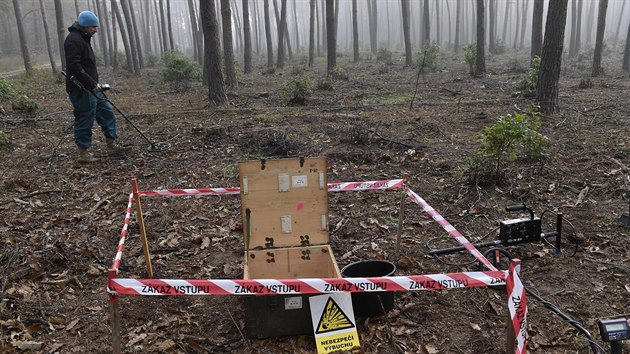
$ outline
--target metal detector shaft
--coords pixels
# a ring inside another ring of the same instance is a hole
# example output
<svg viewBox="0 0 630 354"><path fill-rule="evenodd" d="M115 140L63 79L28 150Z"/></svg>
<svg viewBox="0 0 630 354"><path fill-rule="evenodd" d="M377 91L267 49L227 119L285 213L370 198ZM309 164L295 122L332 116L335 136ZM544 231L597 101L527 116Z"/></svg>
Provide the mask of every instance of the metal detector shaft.
<svg viewBox="0 0 630 354"><path fill-rule="evenodd" d="M155 149L155 145L138 127L120 110L116 105L111 102L107 96L103 93L103 95L107 101L108 102L116 109L131 126L135 128L135 129L151 146L151 147ZM96 96L94 93L93 94Z"/></svg>
<svg viewBox="0 0 630 354"><path fill-rule="evenodd" d="M434 255L438 255L454 253L466 250L467 249L463 246L456 246L458 247L453 247L449 248L433 250L429 251L429 254ZM495 241L473 244L476 248L480 248L496 246L501 244L501 240L495 240Z"/></svg>
<svg viewBox="0 0 630 354"><path fill-rule="evenodd" d="M549 237L556 237L556 252L559 253L560 251L560 244L561 214L559 214L558 221L559 223L557 227L557 231L546 233L541 233L541 239L545 239ZM429 255L438 255L454 253L464 251L466 250L465 246L458 246L454 247L434 250L429 251ZM481 243L472 244L476 248L483 248L496 246L501 245L501 240L492 241Z"/></svg>

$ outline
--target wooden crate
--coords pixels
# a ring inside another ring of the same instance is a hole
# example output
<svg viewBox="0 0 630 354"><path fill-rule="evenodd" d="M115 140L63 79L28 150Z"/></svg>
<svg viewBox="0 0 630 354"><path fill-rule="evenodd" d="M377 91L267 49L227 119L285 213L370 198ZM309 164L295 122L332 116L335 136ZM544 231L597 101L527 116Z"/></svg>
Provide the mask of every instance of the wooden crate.
<svg viewBox="0 0 630 354"><path fill-rule="evenodd" d="M328 221L327 167L325 158L299 158L275 160L258 160L239 163L242 211L245 244L244 279L260 279L329 278L342 277L329 244ZM312 327L308 296L298 295L261 295L244 297L245 307L245 332L249 338L261 338L312 333Z"/></svg>

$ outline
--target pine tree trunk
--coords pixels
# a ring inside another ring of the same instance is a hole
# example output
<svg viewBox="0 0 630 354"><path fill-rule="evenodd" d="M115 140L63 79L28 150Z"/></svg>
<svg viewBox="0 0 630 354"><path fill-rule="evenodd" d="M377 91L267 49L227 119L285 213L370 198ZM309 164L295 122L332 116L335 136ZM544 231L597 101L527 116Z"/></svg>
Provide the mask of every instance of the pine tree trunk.
<svg viewBox="0 0 630 354"><path fill-rule="evenodd" d="M267 54L267 67L270 72L274 67L272 38L271 31L271 26L269 12L269 0L264 0L263 6L264 8L265 32L266 36Z"/></svg>
<svg viewBox="0 0 630 354"><path fill-rule="evenodd" d="M377 5L376 0L368 0L369 23L370 43L372 54L375 55L377 54L377 45L378 47L377 38L377 30L378 22L377 9Z"/></svg>
<svg viewBox="0 0 630 354"><path fill-rule="evenodd" d="M216 9L214 0L204 0L200 2L200 11L204 36L204 61L205 71L208 76L207 80L208 84L208 95L210 103L219 104L228 103L227 93L222 70L220 50L219 29L217 18Z"/></svg>
<svg viewBox="0 0 630 354"><path fill-rule="evenodd" d="M197 24L197 19L194 6L193 0L188 0L188 6L192 36L193 40L193 55L197 62L201 63L199 53L198 40L199 42L199 36Z"/></svg>
<svg viewBox="0 0 630 354"><path fill-rule="evenodd" d="M503 1L505 4L504 16L503 31L503 36L502 38L505 46L507 47L508 45L508 40L507 36L508 32L508 21L510 13L510 7L511 1Z"/></svg>
<svg viewBox="0 0 630 354"><path fill-rule="evenodd" d="M571 58L575 57L576 53L575 49L576 47L576 35L577 31L576 27L577 21L577 0L572 0L571 3L571 34L569 44L569 57Z"/></svg>
<svg viewBox="0 0 630 354"><path fill-rule="evenodd" d="M514 34L513 49L517 49L518 45L518 43L520 23L521 16L520 15L520 7L518 1L519 0L516 0L515 4L516 14L516 23L514 29Z"/></svg>
<svg viewBox="0 0 630 354"><path fill-rule="evenodd" d="M430 32L431 27L430 22L430 17L429 0L424 0L423 13L423 23L424 25L423 30L423 34L422 47L425 48L429 43L430 45Z"/></svg>
<svg viewBox="0 0 630 354"><path fill-rule="evenodd" d="M112 67L115 73L116 72L117 72L119 68L118 51L118 36L114 35L112 38ZM112 33L117 33L117 25L116 16L114 12L112 2L115 0L111 0L110 2L110 6L112 9L112 17L111 19Z"/></svg>
<svg viewBox="0 0 630 354"><path fill-rule="evenodd" d="M334 0L326 0L326 10L325 8L326 15L327 37L327 66L328 72L332 71L336 66L336 40L335 17Z"/></svg>
<svg viewBox="0 0 630 354"><path fill-rule="evenodd" d="M523 49L524 45L524 41L525 35L527 28L526 29L527 23L527 18L528 0L522 0L522 6L523 6L522 10L522 14L521 27L520 36L519 49Z"/></svg>
<svg viewBox="0 0 630 354"><path fill-rule="evenodd" d="M539 78L537 99L540 105L542 113L551 113L559 111L558 88L558 83L560 75L562 55L567 13L568 0L556 0L549 3L543 45Z"/></svg>
<svg viewBox="0 0 630 354"><path fill-rule="evenodd" d="M159 21L160 29L161 29L162 43L162 54L163 54L168 51L173 49L169 47L169 40L167 28L167 20L166 15L164 9L164 0L159 0L159 9L161 21Z"/></svg>
<svg viewBox="0 0 630 354"><path fill-rule="evenodd" d="M532 23L532 30L531 49L530 56L532 60L537 56L541 56L542 50L543 26L544 0L534 0L534 5Z"/></svg>
<svg viewBox="0 0 630 354"><path fill-rule="evenodd" d="M252 69L252 54L251 31L249 5L248 0L242 0L243 14L243 20L244 42L244 73L251 73Z"/></svg>
<svg viewBox="0 0 630 354"><path fill-rule="evenodd" d="M486 68L485 67L485 7L484 0L476 0L477 8L477 26L477 33L476 56L476 60L475 77L481 77L485 75Z"/></svg>
<svg viewBox="0 0 630 354"><path fill-rule="evenodd" d="M113 67L113 59L114 55L112 34L116 32L112 31L111 25L110 12L107 5L107 0L103 0L103 9L104 13L103 22L105 26L106 30L102 32L104 32L104 40L107 40L108 46L108 51L107 55L109 56L110 63Z"/></svg>
<svg viewBox="0 0 630 354"><path fill-rule="evenodd" d="M310 0L310 9L309 32L309 58L308 63L309 67L313 66L314 62L315 46L315 20L316 4L316 0Z"/></svg>
<svg viewBox="0 0 630 354"><path fill-rule="evenodd" d="M33 68L26 34L24 28L20 5L18 0L13 0L13 4L17 25L18 33L22 55L24 65L26 73L29 77L33 72Z"/></svg>
<svg viewBox="0 0 630 354"><path fill-rule="evenodd" d="M626 71L630 71L630 24L629 22L627 33L625 47L622 63L622 69Z"/></svg>
<svg viewBox="0 0 630 354"><path fill-rule="evenodd" d="M352 27L353 49L353 62L359 62L359 36L357 10L357 0L352 0Z"/></svg>
<svg viewBox="0 0 630 354"><path fill-rule="evenodd" d="M222 23L223 47L225 75L225 83L228 88L237 88L238 86L234 62L234 54L232 37L232 22L231 15L230 0L220 0Z"/></svg>
<svg viewBox="0 0 630 354"><path fill-rule="evenodd" d="M168 36L169 46L170 50L176 50L175 46L174 45L174 41L173 32L172 21L171 0L166 0L167 8L166 14L168 23Z"/></svg>
<svg viewBox="0 0 630 354"><path fill-rule="evenodd" d="M462 7L462 0L457 0L456 7L455 25L455 29L454 50L455 54L458 54L460 49L461 44L460 43L461 24L462 14L461 15Z"/></svg>
<svg viewBox="0 0 630 354"><path fill-rule="evenodd" d="M408 67L412 65L412 51L410 37L410 18L409 20L410 15L409 13L410 9L409 0L401 0L401 5L402 19L404 39L405 55L405 65Z"/></svg>
<svg viewBox="0 0 630 354"><path fill-rule="evenodd" d="M125 50L127 69L129 72L133 72L134 68L133 59L133 55L131 51L128 34L125 26L119 9L116 0L111 0L112 8L113 13L114 12L115 16L120 28L121 36L123 40L123 45Z"/></svg>
<svg viewBox="0 0 630 354"><path fill-rule="evenodd" d="M496 40L495 36L496 6L496 0L489 0L489 29L488 27L489 35L489 54L496 54Z"/></svg>
<svg viewBox="0 0 630 354"><path fill-rule="evenodd" d="M109 51L109 43L107 42L106 33L108 31L102 31L103 26L98 29L100 30L99 42L102 41L103 56L102 57L105 68L111 66L110 59L108 55ZM106 0L95 0L96 6L95 10L97 11L95 13L101 21L101 25L105 25L104 20L105 15L105 10L103 10L103 2Z"/></svg>
<svg viewBox="0 0 630 354"><path fill-rule="evenodd" d="M581 33L582 22L583 4L583 0L578 0L578 8L576 26L575 50L575 55L578 55L581 49L581 40L582 36Z"/></svg>
<svg viewBox="0 0 630 354"><path fill-rule="evenodd" d="M280 69L284 67L285 54L284 49L284 43L285 43L284 39L286 23L286 0L281 0L281 6L278 27L278 42L277 51L278 49L277 58L277 68ZM276 5L275 0L274 1L274 6ZM277 14L277 6L276 8L276 16Z"/></svg>
<svg viewBox="0 0 630 354"><path fill-rule="evenodd" d="M435 9L436 19L435 17L436 23L436 42L438 46L440 45L441 41L441 20L440 13L439 0L435 0Z"/></svg>
<svg viewBox="0 0 630 354"><path fill-rule="evenodd" d="M140 68L138 56L138 49L136 41L136 37L134 35L134 27L132 23L130 11L128 5L128 0L121 0L121 6L124 16L126 26L130 45L130 49L132 56L132 66L133 64L132 72L135 74L140 74ZM123 27L121 23L121 28Z"/></svg>
<svg viewBox="0 0 630 354"><path fill-rule="evenodd" d="M133 34L135 39L137 55L138 59L139 68L143 68L144 66L143 52L142 51L143 45L141 44L140 37L139 33L140 33L137 19L135 15L134 5L132 0L127 0L129 8L131 21L133 26Z"/></svg>
<svg viewBox="0 0 630 354"><path fill-rule="evenodd" d="M295 39L295 44L296 44L295 48L296 52L300 52L300 45L299 26L297 12L297 3L293 1L293 11L295 34L294 33Z"/></svg>
<svg viewBox="0 0 630 354"><path fill-rule="evenodd" d="M596 42L594 50L592 76L596 77L602 74L601 62L603 43L604 35L606 24L606 17L608 4L608 0L599 0L598 22L597 25Z"/></svg>
<svg viewBox="0 0 630 354"><path fill-rule="evenodd" d="M63 14L63 10L61 0L54 0L55 10L56 25L58 41L59 50L61 62L61 70L65 72L66 66L65 54L64 47L64 43L65 35L64 37L65 30Z"/></svg>
<svg viewBox="0 0 630 354"><path fill-rule="evenodd" d="M59 72L55 62L52 47L50 36L48 23L44 4L43 0L39 0L40 10L42 18L43 26L45 34L46 44L53 75L56 76L60 73Z"/></svg>

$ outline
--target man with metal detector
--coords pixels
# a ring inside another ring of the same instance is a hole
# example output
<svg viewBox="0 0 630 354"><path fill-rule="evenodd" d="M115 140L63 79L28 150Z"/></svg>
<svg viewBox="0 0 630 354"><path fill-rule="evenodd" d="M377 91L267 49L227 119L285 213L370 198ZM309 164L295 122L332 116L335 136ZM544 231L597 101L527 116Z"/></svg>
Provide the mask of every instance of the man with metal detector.
<svg viewBox="0 0 630 354"><path fill-rule="evenodd" d="M98 32L99 18L90 11L83 11L78 16L77 20L68 29L69 33L65 39L64 46L66 61L66 90L74 108L74 134L75 142L79 149L77 162L84 163L90 163L98 160L89 152L92 145L92 131L94 120L100 125L107 144L107 152L111 155L121 155L129 149L118 144L116 140L118 138L115 114L103 91L103 87L99 84L99 80L95 57L91 44L91 37Z"/></svg>

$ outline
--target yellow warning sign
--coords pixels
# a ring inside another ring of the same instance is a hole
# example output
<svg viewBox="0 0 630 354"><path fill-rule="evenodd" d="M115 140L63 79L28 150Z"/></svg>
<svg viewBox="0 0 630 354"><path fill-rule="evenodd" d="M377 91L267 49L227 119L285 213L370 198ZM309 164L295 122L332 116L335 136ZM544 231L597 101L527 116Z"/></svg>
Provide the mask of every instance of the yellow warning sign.
<svg viewBox="0 0 630 354"><path fill-rule="evenodd" d="M334 331L350 328L354 328L354 325L347 316L341 309L337 303L330 297L329 297L321 316L319 323L317 327L316 334L319 334Z"/></svg>
<svg viewBox="0 0 630 354"><path fill-rule="evenodd" d="M318 353L322 354L354 349L360 347L359 339L354 319L354 315L350 293L336 293L314 296L309 298L313 326Z"/></svg>

